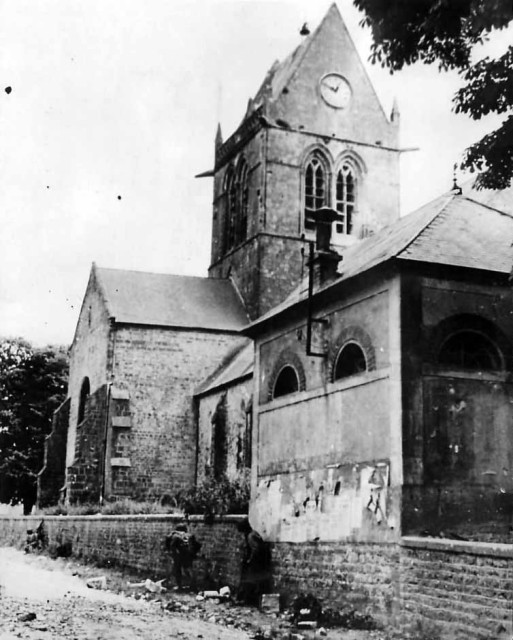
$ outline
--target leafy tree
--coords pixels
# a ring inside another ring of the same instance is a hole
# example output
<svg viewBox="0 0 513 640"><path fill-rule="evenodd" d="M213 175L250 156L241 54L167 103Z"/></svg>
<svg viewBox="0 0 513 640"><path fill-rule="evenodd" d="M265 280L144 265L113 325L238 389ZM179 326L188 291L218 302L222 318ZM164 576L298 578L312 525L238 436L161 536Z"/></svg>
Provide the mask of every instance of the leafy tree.
<svg viewBox="0 0 513 640"><path fill-rule="evenodd" d="M502 124L467 149L460 166L473 172L477 171L476 188L505 189L512 183L513 174L513 44L502 57L494 58L486 57L476 63L471 60L474 46L484 42L492 31L507 27L513 19L513 4L511 0L353 0L356 7L366 14L361 24L371 27L373 38L371 61L389 69L393 72L419 61L428 64L438 62L440 69L456 69L466 83L456 93L453 99L453 110L458 113L464 113L476 120L489 113L506 114Z"/></svg>
<svg viewBox="0 0 513 640"><path fill-rule="evenodd" d="M36 500L36 488L37 474L43 465L44 444L45 436L50 432L53 413L65 398L68 367L67 356L64 347L48 347L38 350L22 339L0 339L0 502L8 502L12 504L23 503L25 513L29 513Z"/></svg>

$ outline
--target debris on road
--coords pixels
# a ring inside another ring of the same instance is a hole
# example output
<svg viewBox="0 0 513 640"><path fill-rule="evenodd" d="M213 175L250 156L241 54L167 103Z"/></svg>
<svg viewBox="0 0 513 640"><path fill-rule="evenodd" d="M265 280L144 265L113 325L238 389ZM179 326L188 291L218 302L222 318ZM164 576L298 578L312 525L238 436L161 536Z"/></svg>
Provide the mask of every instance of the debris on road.
<svg viewBox="0 0 513 640"><path fill-rule="evenodd" d="M105 576L99 576L101 577L96 577L87 579L86 582L86 586L89 588L102 589L106 589L107 587L107 581Z"/></svg>
<svg viewBox="0 0 513 640"><path fill-rule="evenodd" d="M280 594L263 594L261 598L261 602L260 607L261 611L271 614L274 613L279 613L280 609Z"/></svg>
<svg viewBox="0 0 513 640"><path fill-rule="evenodd" d="M37 615L33 612L26 612L28 613L18 615L18 620L21 622L29 622L36 619Z"/></svg>
<svg viewBox="0 0 513 640"><path fill-rule="evenodd" d="M154 581L150 579L143 580L145 581L135 583L127 582L127 586L130 588L145 588L148 592L160 594L168 590L161 584L166 580L164 579Z"/></svg>

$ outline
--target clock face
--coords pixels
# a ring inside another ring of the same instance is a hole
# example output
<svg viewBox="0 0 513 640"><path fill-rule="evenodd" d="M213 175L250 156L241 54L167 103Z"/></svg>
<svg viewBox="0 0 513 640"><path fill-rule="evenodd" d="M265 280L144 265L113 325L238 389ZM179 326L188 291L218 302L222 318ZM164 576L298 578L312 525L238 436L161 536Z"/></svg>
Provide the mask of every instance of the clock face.
<svg viewBox="0 0 513 640"><path fill-rule="evenodd" d="M351 87L347 81L341 74L331 72L323 76L320 81L320 92L323 99L329 106L339 109L346 109L349 105L351 99L352 93Z"/></svg>

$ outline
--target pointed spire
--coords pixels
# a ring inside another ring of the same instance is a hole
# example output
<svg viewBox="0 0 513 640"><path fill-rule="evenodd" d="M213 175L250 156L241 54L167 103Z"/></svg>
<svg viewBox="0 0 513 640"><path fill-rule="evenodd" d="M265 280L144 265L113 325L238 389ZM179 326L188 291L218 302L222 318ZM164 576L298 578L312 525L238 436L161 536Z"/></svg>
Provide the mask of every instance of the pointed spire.
<svg viewBox="0 0 513 640"><path fill-rule="evenodd" d="M220 123L218 123L217 132L216 131L215 142L215 147L216 151L219 147L221 147L223 143L223 139L221 127Z"/></svg>
<svg viewBox="0 0 513 640"><path fill-rule="evenodd" d="M394 97L392 109L390 117L390 121L394 123L398 124L400 119L400 113L397 99L398 98Z"/></svg>
<svg viewBox="0 0 513 640"><path fill-rule="evenodd" d="M254 110L254 102L252 98L250 97L248 100L248 102L246 112L246 117L248 117Z"/></svg>

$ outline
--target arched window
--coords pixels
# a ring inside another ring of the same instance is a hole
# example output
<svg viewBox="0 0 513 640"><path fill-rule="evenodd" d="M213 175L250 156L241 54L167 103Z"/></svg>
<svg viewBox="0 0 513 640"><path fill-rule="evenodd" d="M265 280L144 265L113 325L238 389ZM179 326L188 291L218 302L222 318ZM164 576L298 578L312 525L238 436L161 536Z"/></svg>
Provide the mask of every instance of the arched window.
<svg viewBox="0 0 513 640"><path fill-rule="evenodd" d="M90 394L90 384L89 380L86 376L82 383L80 393L79 400L78 415L78 419L77 421L79 425L84 419L85 417L85 410L86 404Z"/></svg>
<svg viewBox="0 0 513 640"><path fill-rule="evenodd" d="M226 200L224 235L224 252L227 252L245 240L247 235L249 199L248 172L247 163L242 158L237 169L230 167L226 175L224 191Z"/></svg>
<svg viewBox="0 0 513 640"><path fill-rule="evenodd" d="M336 177L335 198L335 207L338 213L343 217L342 221L336 223L336 233L351 234L353 226L353 218L356 196L356 183L354 171L349 164L344 163L339 170Z"/></svg>
<svg viewBox="0 0 513 640"><path fill-rule="evenodd" d="M311 214L320 208L328 205L329 180L327 168L317 153L308 160L305 168L304 179L304 222L306 230L315 228Z"/></svg>
<svg viewBox="0 0 513 640"><path fill-rule="evenodd" d="M438 356L438 364L444 368L453 369L462 369L470 371L478 371L482 370L493 371L497 371L502 369L502 358L498 348L487 336L479 332L470 330L463 330L450 335L442 344Z"/></svg>
<svg viewBox="0 0 513 640"><path fill-rule="evenodd" d="M280 371L277 377L274 385L272 397L276 398L296 392L299 390L299 378L295 368L290 365L285 365Z"/></svg>
<svg viewBox="0 0 513 640"><path fill-rule="evenodd" d="M214 477L219 480L226 474L228 457L227 410L227 404L226 393L224 393L219 400L211 420L212 428L212 464Z"/></svg>
<svg viewBox="0 0 513 640"><path fill-rule="evenodd" d="M367 371L367 364L364 352L360 346L354 342L350 342L342 347L337 357L333 373L333 379L337 380L361 373Z"/></svg>
<svg viewBox="0 0 513 640"><path fill-rule="evenodd" d="M226 186L227 200L226 214L225 231L225 251L229 251L235 244L236 225L237 203L237 188L236 177L233 171L230 171Z"/></svg>
<svg viewBox="0 0 513 640"><path fill-rule="evenodd" d="M357 212L358 186L361 177L366 171L364 163L356 154L346 150L335 163L330 160L329 152L317 148L310 152L303 167L304 226L306 230L315 230L313 213L323 207L331 207L337 211L343 220L335 222L333 231L339 234L350 235L355 231L355 216Z"/></svg>
<svg viewBox="0 0 513 640"><path fill-rule="evenodd" d="M238 172L238 182L237 186L238 198L236 216L237 214L237 223L236 244L243 242L247 236L248 211L249 203L248 170L246 161L242 160Z"/></svg>

